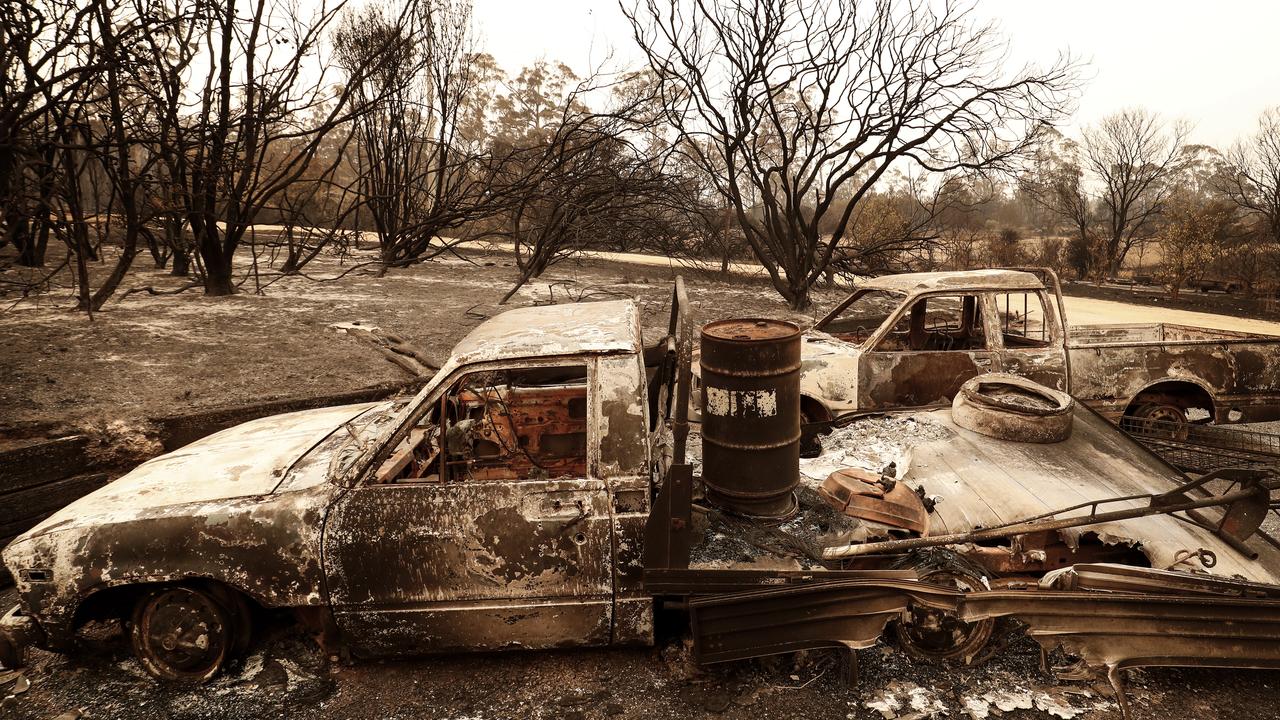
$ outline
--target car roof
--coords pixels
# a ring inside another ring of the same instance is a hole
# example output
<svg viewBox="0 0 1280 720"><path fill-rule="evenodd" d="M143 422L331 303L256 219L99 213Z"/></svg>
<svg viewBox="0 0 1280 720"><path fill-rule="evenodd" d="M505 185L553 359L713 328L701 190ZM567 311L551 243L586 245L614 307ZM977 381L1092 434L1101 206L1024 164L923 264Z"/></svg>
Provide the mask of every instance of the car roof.
<svg viewBox="0 0 1280 720"><path fill-rule="evenodd" d="M634 300L621 300L528 307L510 310L483 322L462 339L454 348L452 358L456 365L506 359L548 357L589 353L639 352L642 346L638 307Z"/></svg>
<svg viewBox="0 0 1280 720"><path fill-rule="evenodd" d="M983 269L980 270L910 273L859 279L855 284L856 289L866 289L910 293L928 292L938 290L989 289L1006 289L1011 290L1044 289L1044 284L1035 274L1025 271L1001 269Z"/></svg>

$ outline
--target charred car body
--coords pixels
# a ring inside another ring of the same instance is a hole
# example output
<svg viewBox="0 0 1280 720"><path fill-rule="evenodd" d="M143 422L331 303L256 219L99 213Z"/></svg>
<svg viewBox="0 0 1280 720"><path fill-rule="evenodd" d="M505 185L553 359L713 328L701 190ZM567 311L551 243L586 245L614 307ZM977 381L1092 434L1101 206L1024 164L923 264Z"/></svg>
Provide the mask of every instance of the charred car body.
<svg viewBox="0 0 1280 720"><path fill-rule="evenodd" d="M965 380L986 372L1009 372L1067 392L1114 420L1122 416L1168 422L1259 422L1280 418L1280 338L1171 324L1068 326L1059 283L1051 270L1035 269L921 273L883 276L859 281L852 293L805 334L802 388L806 418L818 422L854 412L949 403Z"/></svg>
<svg viewBox="0 0 1280 720"><path fill-rule="evenodd" d="M780 462L765 488L734 482L734 469L776 450L797 450L801 416L792 357L782 344L761 373L728 362L720 399L704 404L726 423L764 423L745 435L710 438L731 452L706 455L722 506L694 509L702 487L686 454L691 345L681 282L677 282L669 331L658 344L644 348L637 305L628 301L517 309L483 323L460 343L442 369L414 399L282 415L235 427L150 462L54 515L4 549L4 560L17 581L21 602L0 624L7 665L24 642L65 651L85 620L112 615L128 619L134 649L150 673L168 679L207 679L248 645L253 606L293 609L326 648L362 656L459 650L652 643L655 601L687 609L699 660L713 662L813 647L857 648L872 645L892 621L901 641L940 656L976 657L994 617L1017 616L1046 644L1066 642L1091 666L1110 671L1137 664L1216 664L1261 667L1280 662L1280 551L1259 527L1275 482L1261 474L1224 477L1224 489L1193 484L1083 406L1070 406L1070 435L1027 443L969 429L947 409L911 422L942 428L901 459L897 480L877 470L852 493L919 507L904 525L890 511L869 517L851 493L816 492ZM761 562L700 562L713 537L771 537L775 548ZM800 339L780 324L755 321L721 335L759 353L757 331L780 343ZM695 515L717 518L727 532L706 532ZM941 546L921 555L901 542Z"/></svg>
<svg viewBox="0 0 1280 720"><path fill-rule="evenodd" d="M134 648L151 672L165 678L207 678L241 648L251 605L292 609L361 655L468 648L537 647L650 642L652 601L640 585L639 538L649 502L651 432L637 308L626 302L513 311L483 325L461 342L446 365L414 400L292 413L234 427L157 459L58 512L8 546L3 555L17 582L22 606L5 618L10 640L29 639L52 649L69 648L78 623L110 612L131 617Z"/></svg>

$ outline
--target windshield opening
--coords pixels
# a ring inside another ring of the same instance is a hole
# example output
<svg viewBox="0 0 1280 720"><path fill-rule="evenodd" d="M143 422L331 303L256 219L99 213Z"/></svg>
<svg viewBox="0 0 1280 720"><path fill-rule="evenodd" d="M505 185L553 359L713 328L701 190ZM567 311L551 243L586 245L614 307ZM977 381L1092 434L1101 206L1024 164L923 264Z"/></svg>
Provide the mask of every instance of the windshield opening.
<svg viewBox="0 0 1280 720"><path fill-rule="evenodd" d="M817 329L850 343L861 344L871 337L874 333L902 303L906 294L881 290L862 290L857 292L852 300L845 308L834 313L819 324Z"/></svg>

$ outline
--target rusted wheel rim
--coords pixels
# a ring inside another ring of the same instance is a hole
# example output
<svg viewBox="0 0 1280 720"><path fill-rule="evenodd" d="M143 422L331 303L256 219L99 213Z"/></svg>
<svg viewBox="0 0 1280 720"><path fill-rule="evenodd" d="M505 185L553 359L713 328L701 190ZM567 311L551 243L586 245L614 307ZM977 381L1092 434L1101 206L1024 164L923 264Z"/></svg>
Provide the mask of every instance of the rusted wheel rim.
<svg viewBox="0 0 1280 720"><path fill-rule="evenodd" d="M919 657L936 660L955 660L967 663L971 661L991 637L996 622L991 618L973 622L962 621L952 613L940 610L912 605L903 614L895 628L895 634L902 648L909 654ZM953 587L966 592L986 589L965 574L941 569L935 571L922 573L919 580L928 583Z"/></svg>
<svg viewBox="0 0 1280 720"><path fill-rule="evenodd" d="M163 680L201 681L212 677L221 667L230 649L231 635L226 612L211 596L191 588L173 588L156 594L144 601L135 620L134 646L140 660L149 672Z"/></svg>
<svg viewBox="0 0 1280 720"><path fill-rule="evenodd" d="M1185 440L1188 435L1188 422L1185 412L1179 407L1166 404L1152 404L1142 406L1137 410L1136 415L1139 419L1139 429L1142 434L1150 436L1163 437L1176 440Z"/></svg>

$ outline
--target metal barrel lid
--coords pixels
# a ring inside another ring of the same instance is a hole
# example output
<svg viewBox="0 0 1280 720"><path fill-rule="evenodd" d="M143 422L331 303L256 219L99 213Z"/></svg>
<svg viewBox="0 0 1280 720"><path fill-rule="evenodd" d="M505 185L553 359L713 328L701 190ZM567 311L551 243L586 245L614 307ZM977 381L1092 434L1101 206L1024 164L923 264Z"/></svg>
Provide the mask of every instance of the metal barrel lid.
<svg viewBox="0 0 1280 720"><path fill-rule="evenodd" d="M702 336L725 341L750 342L773 341L789 339L801 333L799 326L791 322L773 319L755 318L740 318L716 321L706 324L702 329Z"/></svg>

